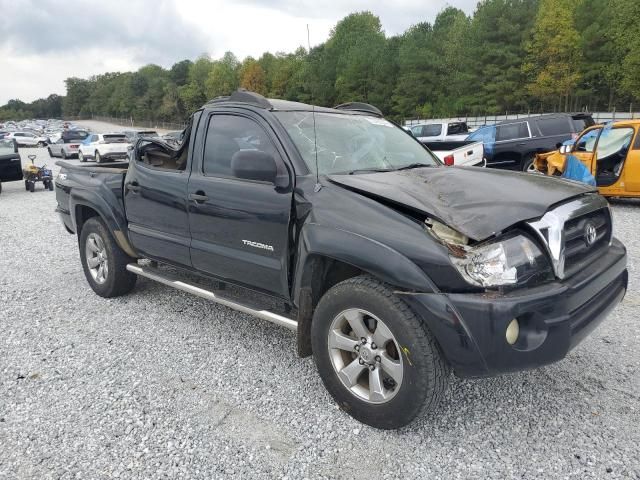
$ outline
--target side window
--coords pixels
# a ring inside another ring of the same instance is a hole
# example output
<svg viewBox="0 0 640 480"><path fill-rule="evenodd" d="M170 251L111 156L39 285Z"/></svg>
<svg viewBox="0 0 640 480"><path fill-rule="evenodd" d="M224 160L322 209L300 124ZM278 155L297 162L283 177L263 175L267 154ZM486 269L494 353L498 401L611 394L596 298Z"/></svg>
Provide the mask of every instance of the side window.
<svg viewBox="0 0 640 480"><path fill-rule="evenodd" d="M241 116L220 114L212 116L208 126L205 142L203 161L203 174L211 176L233 176L231 166L233 155L242 150L259 150L272 155L275 159L279 158L277 151L265 131L254 121Z"/></svg>
<svg viewBox="0 0 640 480"><path fill-rule="evenodd" d="M554 117L550 118L542 118L537 120L537 123L542 135L547 136L559 135L572 133L571 125L567 117Z"/></svg>
<svg viewBox="0 0 640 480"><path fill-rule="evenodd" d="M14 137L22 137L25 135L21 133L16 133L15 132Z"/></svg>
<svg viewBox="0 0 640 480"><path fill-rule="evenodd" d="M411 128L411 130L412 134L416 137L418 137L422 136L422 129L423 129L422 125L418 125Z"/></svg>
<svg viewBox="0 0 640 480"><path fill-rule="evenodd" d="M598 161L609 156L626 151L629 147L633 136L634 130L631 128L605 128L602 132L596 150Z"/></svg>
<svg viewBox="0 0 640 480"><path fill-rule="evenodd" d="M424 125L423 129L422 134L421 136L425 137L429 137L438 136L441 134L442 130L442 124L430 124L428 125Z"/></svg>
<svg viewBox="0 0 640 480"><path fill-rule="evenodd" d="M502 141L518 139L529 138L529 133L528 126L527 122L518 122L520 123L515 123L503 125L498 125L496 128L496 141Z"/></svg>
<svg viewBox="0 0 640 480"><path fill-rule="evenodd" d="M91 141L92 142L97 142L98 140L98 135L93 135L92 134L90 142Z"/></svg>
<svg viewBox="0 0 640 480"><path fill-rule="evenodd" d="M601 129L598 128L587 132L579 138L577 139L576 144L575 151L582 152L593 153L595 144L598 136L600 133Z"/></svg>

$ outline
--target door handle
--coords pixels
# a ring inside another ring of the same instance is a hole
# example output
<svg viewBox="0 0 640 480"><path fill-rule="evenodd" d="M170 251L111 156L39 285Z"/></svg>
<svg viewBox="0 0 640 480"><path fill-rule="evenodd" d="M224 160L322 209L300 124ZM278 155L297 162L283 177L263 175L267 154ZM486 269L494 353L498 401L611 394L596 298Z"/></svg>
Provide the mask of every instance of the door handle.
<svg viewBox="0 0 640 480"><path fill-rule="evenodd" d="M134 181L135 182L128 183L126 186L127 190L131 191L132 192L137 193L140 191L140 187L138 183Z"/></svg>
<svg viewBox="0 0 640 480"><path fill-rule="evenodd" d="M471 155L475 152L473 150L469 150L468 152L467 150L467 155Z"/></svg>
<svg viewBox="0 0 640 480"><path fill-rule="evenodd" d="M208 196L206 196L204 192L200 191L197 192L192 194L188 195L189 200L195 201L197 203L202 203L207 201L208 200Z"/></svg>

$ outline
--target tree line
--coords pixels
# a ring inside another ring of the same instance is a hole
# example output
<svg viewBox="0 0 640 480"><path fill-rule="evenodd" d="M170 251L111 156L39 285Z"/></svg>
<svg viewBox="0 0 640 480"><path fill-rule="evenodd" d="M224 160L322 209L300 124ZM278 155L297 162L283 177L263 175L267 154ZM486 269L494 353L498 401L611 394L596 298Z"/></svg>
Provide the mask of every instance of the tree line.
<svg viewBox="0 0 640 480"><path fill-rule="evenodd" d="M309 50L301 47L291 53L265 53L257 59L250 57L240 60L230 51L218 60L203 54L194 61L183 60L166 69L156 65L147 65L134 72L110 72L88 78L67 78L65 98L55 95L27 104L14 99L0 109L0 119L14 118L104 115L156 121L181 121L211 98L230 93L240 87L271 97L329 106L348 101L362 101L376 105L387 115L396 119L419 117L471 115L570 110L627 110L640 99L640 3L636 0L481 0L471 17L453 6L442 10L433 23L418 22L399 35L386 37L379 18L370 12L353 13L340 20L332 30L327 41Z"/></svg>

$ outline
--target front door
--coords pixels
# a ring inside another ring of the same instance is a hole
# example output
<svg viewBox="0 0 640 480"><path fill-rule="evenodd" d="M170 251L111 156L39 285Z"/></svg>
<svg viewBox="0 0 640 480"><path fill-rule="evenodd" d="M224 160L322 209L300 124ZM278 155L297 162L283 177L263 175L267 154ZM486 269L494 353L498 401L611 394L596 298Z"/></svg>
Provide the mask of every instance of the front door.
<svg viewBox="0 0 640 480"><path fill-rule="evenodd" d="M188 187L189 203L189 221L191 233L191 258L193 267L202 272L267 293L285 297L288 291L289 226L292 203L292 180L291 170L284 161L285 155L270 131L268 124L258 117L251 117L230 112L212 114L206 119L197 142L200 152L194 155L193 167ZM271 183L255 181L238 178L233 174L232 163L235 153L246 149L263 151L272 155L276 160L279 173L290 179L288 187L277 187Z"/></svg>
<svg viewBox="0 0 640 480"><path fill-rule="evenodd" d="M575 142L571 153L587 167L591 173L595 177L596 173L595 151L598 138L602 130L602 127L597 127L588 130L581 135Z"/></svg>

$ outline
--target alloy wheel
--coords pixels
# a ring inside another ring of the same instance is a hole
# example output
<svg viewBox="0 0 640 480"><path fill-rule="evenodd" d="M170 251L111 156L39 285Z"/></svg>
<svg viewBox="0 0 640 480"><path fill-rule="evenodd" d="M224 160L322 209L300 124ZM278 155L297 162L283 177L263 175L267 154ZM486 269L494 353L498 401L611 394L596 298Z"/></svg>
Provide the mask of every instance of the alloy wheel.
<svg viewBox="0 0 640 480"><path fill-rule="evenodd" d="M106 249L102 239L97 233L91 233L87 238L85 248L85 253L87 265L90 273L94 281L99 284L103 284L107 280L108 274L108 259Z"/></svg>
<svg viewBox="0 0 640 480"><path fill-rule="evenodd" d="M332 365L340 381L353 395L366 402L377 404L386 403L396 395L402 383L403 375L403 362L398 342L388 327L376 316L362 309L353 308L343 311L332 320L328 335L328 350Z"/></svg>

